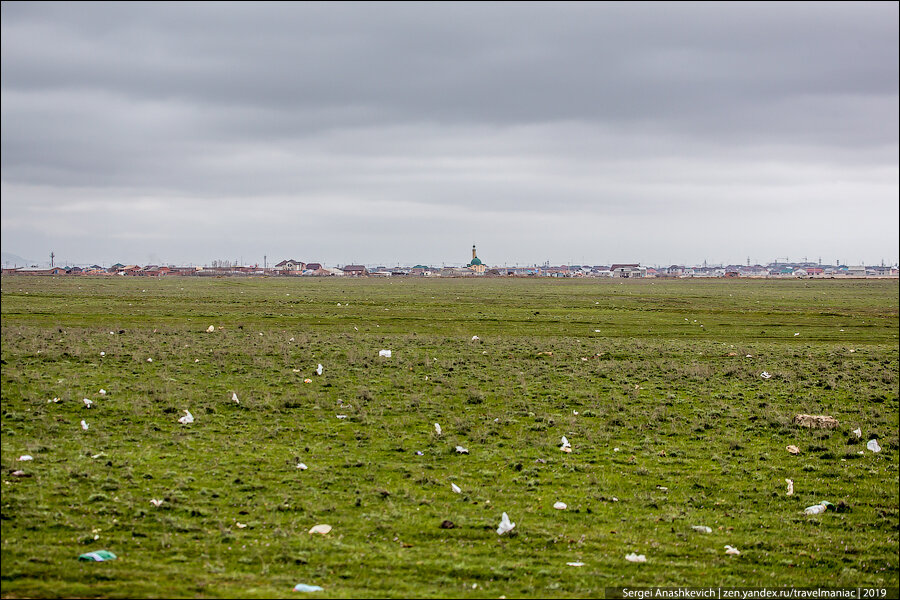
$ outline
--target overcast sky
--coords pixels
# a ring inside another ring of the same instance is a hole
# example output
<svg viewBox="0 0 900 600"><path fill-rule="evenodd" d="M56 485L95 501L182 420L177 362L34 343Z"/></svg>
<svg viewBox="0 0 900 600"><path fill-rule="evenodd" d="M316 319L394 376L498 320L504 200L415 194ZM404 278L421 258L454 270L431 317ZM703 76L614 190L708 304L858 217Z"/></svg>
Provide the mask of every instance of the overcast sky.
<svg viewBox="0 0 900 600"><path fill-rule="evenodd" d="M898 70L898 3L499 4L23 3L2 3L2 251L31 259L63 262L207 264L216 258L271 265L286 258L337 264L465 264L474 242L486 264L735 263L809 259L854 264L898 261Z"/></svg>

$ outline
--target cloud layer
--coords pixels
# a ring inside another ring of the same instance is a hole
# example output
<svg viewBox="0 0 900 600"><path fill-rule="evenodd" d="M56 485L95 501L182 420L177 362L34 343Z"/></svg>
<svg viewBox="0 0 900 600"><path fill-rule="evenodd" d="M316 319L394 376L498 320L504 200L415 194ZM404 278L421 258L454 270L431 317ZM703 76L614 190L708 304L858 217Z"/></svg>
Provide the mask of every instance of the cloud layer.
<svg viewBox="0 0 900 600"><path fill-rule="evenodd" d="M39 258L52 250L69 261L206 262L219 257L253 262L291 257L335 263L463 263L474 240L488 264L549 262L603 263L638 260L645 263L766 261L790 255L854 261L898 260L898 4L415 4L2 4L2 250Z"/></svg>

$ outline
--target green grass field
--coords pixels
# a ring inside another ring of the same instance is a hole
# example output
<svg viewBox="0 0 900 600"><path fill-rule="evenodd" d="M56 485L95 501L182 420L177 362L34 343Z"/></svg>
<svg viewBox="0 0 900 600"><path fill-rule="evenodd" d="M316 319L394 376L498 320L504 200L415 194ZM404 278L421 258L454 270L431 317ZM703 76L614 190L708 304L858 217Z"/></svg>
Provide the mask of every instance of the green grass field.
<svg viewBox="0 0 900 600"><path fill-rule="evenodd" d="M2 277L2 596L11 597L284 597L297 582L323 586L328 597L601 597L607 587L655 585L898 587L898 281L736 281L168 279ZM797 413L831 415L840 422L835 430L805 429L791 423ZM108 563L79 563L77 555L104 548L120 556ZM804 507L828 500L840 510L805 516ZM502 511L517 525L510 534L496 534ZM317 523L334 527L326 536L307 533ZM625 561L629 552L646 555L645 564ZM196 418L189 426L178 423L186 409ZM571 442L571 454L559 450L563 435ZM794 480L795 495L786 495L786 478ZM724 545L737 547L741 555L726 555ZM883 451L865 450L876 437Z"/></svg>

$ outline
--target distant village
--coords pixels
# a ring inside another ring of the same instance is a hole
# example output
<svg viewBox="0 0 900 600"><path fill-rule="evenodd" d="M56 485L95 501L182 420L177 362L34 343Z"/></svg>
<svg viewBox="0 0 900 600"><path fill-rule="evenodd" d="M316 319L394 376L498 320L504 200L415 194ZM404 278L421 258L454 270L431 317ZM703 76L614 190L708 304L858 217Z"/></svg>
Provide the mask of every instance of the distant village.
<svg viewBox="0 0 900 600"><path fill-rule="evenodd" d="M776 262L765 265L755 264L737 265L707 265L697 266L671 265L667 267L641 265L637 263L619 263L607 265L576 265L488 266L479 259L473 245L471 260L463 266L431 266L423 264L389 267L357 264L329 267L317 262L306 262L294 259L285 259L272 266L227 264L223 261L213 261L212 266L138 265L115 264L111 266L52 266L48 268L5 266L2 270L3 275L164 277L179 276L202 277L230 277L253 276L280 277L504 277L609 278L785 278L821 279L826 278L898 278L898 265L830 265L819 262Z"/></svg>

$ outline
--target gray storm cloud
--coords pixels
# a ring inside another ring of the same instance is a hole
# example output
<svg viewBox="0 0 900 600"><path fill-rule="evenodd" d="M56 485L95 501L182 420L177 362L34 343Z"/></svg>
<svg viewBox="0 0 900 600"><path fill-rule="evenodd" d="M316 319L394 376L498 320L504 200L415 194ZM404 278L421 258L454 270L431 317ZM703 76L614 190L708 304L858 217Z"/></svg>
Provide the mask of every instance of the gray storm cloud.
<svg viewBox="0 0 900 600"><path fill-rule="evenodd" d="M170 262L201 262L220 257L261 259L262 254L344 262L462 262L472 241L478 241L487 262L666 262L767 260L789 254L895 261L898 253L898 7L897 3L753 4L364 4L3 3L2 8L2 226L4 251L41 257L52 248L75 261L110 261L161 254Z"/></svg>

